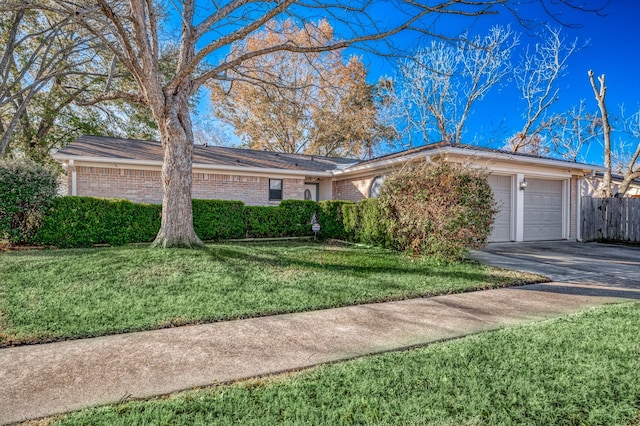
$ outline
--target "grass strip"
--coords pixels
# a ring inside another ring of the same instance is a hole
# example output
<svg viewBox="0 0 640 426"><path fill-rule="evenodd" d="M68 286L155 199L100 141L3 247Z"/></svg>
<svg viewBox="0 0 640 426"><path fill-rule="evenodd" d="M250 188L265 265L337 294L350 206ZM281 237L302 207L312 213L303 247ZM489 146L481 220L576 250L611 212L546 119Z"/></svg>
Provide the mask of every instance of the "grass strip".
<svg viewBox="0 0 640 426"><path fill-rule="evenodd" d="M153 250L143 247L128 247L64 250L50 250L2 253L0 260L0 346L95 336L189 324L312 310L372 302L459 292L539 281L541 277L492 268L469 262L447 265L400 255L391 251L352 246L328 245L311 242L215 244L204 250L167 249Z"/></svg>
<svg viewBox="0 0 640 426"><path fill-rule="evenodd" d="M591 309L574 315L525 326L519 326L407 351L372 356L275 377L186 392L148 401L137 401L85 410L55 419L58 425L128 425L132 424L215 425L289 425L318 424L347 425L357 424L378 425L621 425L637 422L640 404L640 341L637 337L640 325L640 303L627 303Z"/></svg>

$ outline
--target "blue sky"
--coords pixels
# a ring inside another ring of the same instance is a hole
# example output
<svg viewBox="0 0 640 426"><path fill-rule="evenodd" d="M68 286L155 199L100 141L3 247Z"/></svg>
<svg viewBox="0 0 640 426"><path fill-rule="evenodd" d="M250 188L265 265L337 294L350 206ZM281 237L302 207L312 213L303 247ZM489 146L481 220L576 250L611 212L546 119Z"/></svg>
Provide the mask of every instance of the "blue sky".
<svg viewBox="0 0 640 426"><path fill-rule="evenodd" d="M569 42L578 39L578 44L587 46L572 55L565 72L557 84L560 98L553 107L554 112L566 111L584 99L588 111L597 112L597 104L586 73L592 68L596 77L605 73L607 89L606 103L612 118L620 114L620 106L624 104L627 115L640 109L640 3L632 0L613 0L599 15L565 8L560 18L566 25L562 27L562 33ZM471 142L476 134L492 134L502 122L501 132L496 133L496 138L506 135L510 129L518 129L522 124L523 103L518 100L519 93L512 87L503 88L495 87L485 98L477 104L467 124L466 138ZM485 17L470 23L467 18L456 18L459 26L468 25L470 33L484 34L491 25L510 25L512 29L520 33L520 47L513 59L517 61L526 45L534 45L538 40L531 30L521 27L514 17L508 14L502 14L497 16ZM392 63L367 56L372 83L381 75L393 75L394 71ZM537 7L522 13L528 18L536 20L541 26L545 22L554 27L561 27ZM589 149L585 161L602 163L602 148L594 141ZM481 143L500 148L504 141L485 141ZM614 134L614 142L620 139L622 135Z"/></svg>
<svg viewBox="0 0 640 426"><path fill-rule="evenodd" d="M570 59L565 73L557 83L560 99L553 107L556 112L563 112L585 100L588 111L597 112L597 105L586 73L591 68L596 75L605 74L607 83L607 105L612 116L619 115L619 106L624 104L628 114L640 108L640 32L638 28L640 20L640 3L635 0L613 0L600 12L605 16L563 8L558 18L567 25L561 30L568 41L578 38L580 44L588 43L585 48L575 53ZM510 128L517 129L522 125L522 105L514 88L494 88L491 93L476 106L468 122L466 137L471 141L476 133L491 134L501 122L506 136ZM529 44L533 45L537 40L532 34L535 30L527 30L518 24L513 16L506 12L496 16L485 16L476 20L465 18L448 18L437 23L436 30L454 35L457 31L468 29L471 34L486 34L487 29L494 25L510 25L513 30L520 33L520 49ZM394 62L350 48L349 52L364 56L364 62L369 66L369 81L375 83L381 75L394 76ZM560 24L555 22L538 7L526 4L533 2L526 0L520 10L523 16L538 23L540 32L544 21L557 28ZM406 48L413 49L429 41L413 34L407 33L393 41ZM589 150L587 161L601 164L602 150L595 142ZM601 0L584 0L586 5L603 4ZM498 148L503 142L495 140L490 145ZM380 19L394 19L390 15ZM517 52L513 61L517 59L521 52ZM202 112L204 104L198 109Z"/></svg>

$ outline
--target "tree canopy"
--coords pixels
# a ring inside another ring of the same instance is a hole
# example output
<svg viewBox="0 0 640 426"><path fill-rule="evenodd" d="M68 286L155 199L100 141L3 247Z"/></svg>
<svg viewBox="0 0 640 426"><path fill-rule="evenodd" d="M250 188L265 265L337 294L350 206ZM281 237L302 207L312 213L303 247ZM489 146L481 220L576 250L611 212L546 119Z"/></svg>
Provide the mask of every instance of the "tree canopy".
<svg viewBox="0 0 640 426"><path fill-rule="evenodd" d="M378 110L374 100L374 86L367 83L366 68L359 57L352 56L345 60L342 50L308 53L303 55L281 50L251 58L226 75L226 80L212 85L213 107L218 118L230 124L250 148L281 152L350 157L367 157L384 137L384 128L378 121ZM233 46L229 60L245 54L273 47L289 40L299 45L320 46L335 42L334 31L328 21L308 22L301 28L291 18L283 21L270 21L265 28Z"/></svg>

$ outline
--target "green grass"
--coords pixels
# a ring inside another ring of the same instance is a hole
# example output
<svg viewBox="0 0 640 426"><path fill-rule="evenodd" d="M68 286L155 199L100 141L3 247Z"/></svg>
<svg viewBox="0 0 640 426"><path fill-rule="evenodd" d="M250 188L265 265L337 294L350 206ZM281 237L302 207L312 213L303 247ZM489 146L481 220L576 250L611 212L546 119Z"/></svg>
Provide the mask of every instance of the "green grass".
<svg viewBox="0 0 640 426"><path fill-rule="evenodd" d="M413 425L625 425L639 419L640 395L640 303L629 303L598 308L562 318L483 334L413 350L372 356L275 377L187 392L148 401L138 401L86 410L56 419L62 425L117 425L144 424L199 425L204 424L227 425L317 425L388 424Z"/></svg>
<svg viewBox="0 0 640 426"><path fill-rule="evenodd" d="M145 247L129 247L71 250L52 250L0 253L0 345L7 345L100 335L186 324L318 309L362 303L464 291L534 281L540 277L504 271L468 262L448 265L410 258L389 251L350 246L328 245L310 242L306 243L215 244L204 250L188 250L180 249L152 250Z"/></svg>

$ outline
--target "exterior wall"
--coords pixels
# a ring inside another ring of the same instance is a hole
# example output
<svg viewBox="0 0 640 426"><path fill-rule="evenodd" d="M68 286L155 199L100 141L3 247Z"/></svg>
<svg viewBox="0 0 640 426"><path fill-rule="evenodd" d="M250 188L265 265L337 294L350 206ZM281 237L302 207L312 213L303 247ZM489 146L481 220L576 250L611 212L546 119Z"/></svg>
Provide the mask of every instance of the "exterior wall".
<svg viewBox="0 0 640 426"><path fill-rule="evenodd" d="M153 203L158 204L162 202L162 194L161 173L157 170L147 170L76 166L77 195L110 198L125 198L135 202ZM206 199L240 200L249 205L276 205L280 202L268 201L268 194L269 177L201 173L197 172L193 174L192 192L193 198ZM283 199L304 199L304 179L275 177L283 180ZM67 193L71 195L70 172L68 172L69 188Z"/></svg>
<svg viewBox="0 0 640 426"><path fill-rule="evenodd" d="M578 182L579 178L576 176L572 176L569 182L569 225L569 233L568 240L576 240L578 235L578 231L577 229L578 223L577 219L578 215Z"/></svg>
<svg viewBox="0 0 640 426"><path fill-rule="evenodd" d="M162 203L162 191L160 171L152 170L142 170L132 169L76 166L76 175L77 195L110 198L124 198L135 202L154 203Z"/></svg>
<svg viewBox="0 0 640 426"><path fill-rule="evenodd" d="M586 179L583 183L581 190L583 196L587 196L597 198L602 198L602 178L597 177L593 178ZM640 184L632 183L629 189L625 195L627 197L640 197ZM614 180L612 190L612 194L617 194L619 186L621 182Z"/></svg>
<svg viewBox="0 0 640 426"><path fill-rule="evenodd" d="M333 199L339 200L358 201L365 198L368 198L370 186L375 176L369 176L333 181Z"/></svg>

